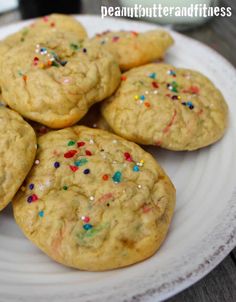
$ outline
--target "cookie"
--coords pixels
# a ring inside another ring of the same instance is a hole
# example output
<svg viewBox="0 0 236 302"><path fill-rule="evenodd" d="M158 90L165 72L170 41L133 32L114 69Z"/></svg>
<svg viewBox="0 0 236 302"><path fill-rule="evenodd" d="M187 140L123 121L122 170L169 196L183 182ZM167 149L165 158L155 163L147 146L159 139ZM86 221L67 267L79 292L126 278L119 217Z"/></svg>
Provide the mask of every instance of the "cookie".
<svg viewBox="0 0 236 302"><path fill-rule="evenodd" d="M172 150L195 150L209 145L220 139L223 135L227 126L228 114L228 108L223 96L210 80L200 73L192 70L176 68L173 66L165 64L150 64L129 71L122 76L123 81L116 94L107 100L101 108L102 114L115 133L125 138L138 143L148 145L155 145Z"/></svg>
<svg viewBox="0 0 236 302"><path fill-rule="evenodd" d="M168 48L173 44L173 40L170 34L163 30L153 30L142 33L138 33L133 31L125 31L113 32L107 31L101 34L97 34L94 38L91 39L91 43L97 45L101 45L110 52L112 53L119 63L121 69L126 70L146 64L159 59L163 59L164 56Z"/></svg>
<svg viewBox="0 0 236 302"><path fill-rule="evenodd" d="M74 34L62 33L56 33L43 41L39 38L37 39L38 43L30 42L14 47L5 54L4 59L0 65L0 69L2 73L0 77L0 85L2 89L2 98L10 107L18 112L24 117L42 124L51 128L61 128L73 125L81 119L92 105L110 96L118 86L120 82L120 71L118 66L112 55L103 49L89 45L74 40Z"/></svg>
<svg viewBox="0 0 236 302"><path fill-rule="evenodd" d="M1 126L0 131L0 202L0 210L6 207L13 197L23 182L33 163L36 152L36 138L33 129L15 112L0 105L0 122Z"/></svg>
<svg viewBox="0 0 236 302"><path fill-rule="evenodd" d="M13 34L9 36L0 42L0 59L2 59L3 55L13 47L36 38L40 36L48 38L47 37L56 33L71 33L75 35L78 40L84 40L87 36L86 30L84 28L77 20L69 16L60 14L51 14L53 15L46 16L42 18L37 19L36 21L32 23L28 26Z"/></svg>
<svg viewBox="0 0 236 302"><path fill-rule="evenodd" d="M14 214L17 223L28 238L54 260L64 265L84 270L95 271L101 271L126 266L143 260L154 254L164 240L173 214L175 201L175 190L169 178L151 155L147 153L138 146L106 131L79 126L74 127L48 133L39 138L39 146L37 157L39 164L33 167L26 181L26 191L19 191L13 202Z"/></svg>

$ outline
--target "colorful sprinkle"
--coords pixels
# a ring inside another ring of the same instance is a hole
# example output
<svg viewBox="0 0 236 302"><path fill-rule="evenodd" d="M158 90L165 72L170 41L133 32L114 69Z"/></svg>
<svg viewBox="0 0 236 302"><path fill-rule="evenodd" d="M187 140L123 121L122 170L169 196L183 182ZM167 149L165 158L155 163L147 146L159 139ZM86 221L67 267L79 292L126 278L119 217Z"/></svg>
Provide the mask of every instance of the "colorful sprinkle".
<svg viewBox="0 0 236 302"><path fill-rule="evenodd" d="M191 86L189 89L191 93L192 92L194 94L199 94L200 90L199 87L195 86Z"/></svg>
<svg viewBox="0 0 236 302"><path fill-rule="evenodd" d="M92 201L95 199L94 196L90 196L89 199Z"/></svg>
<svg viewBox="0 0 236 302"><path fill-rule="evenodd" d="M56 162L55 161L54 166L56 169L60 167L60 163L59 162Z"/></svg>
<svg viewBox="0 0 236 302"><path fill-rule="evenodd" d="M112 42L116 42L121 38L119 36L115 36L112 38Z"/></svg>
<svg viewBox="0 0 236 302"><path fill-rule="evenodd" d="M126 81L127 79L128 78L124 75L121 76L121 81Z"/></svg>
<svg viewBox="0 0 236 302"><path fill-rule="evenodd" d="M86 169L82 172L85 174L89 174L90 173L90 169Z"/></svg>
<svg viewBox="0 0 236 302"><path fill-rule="evenodd" d="M70 47L72 50L79 50L80 46L76 44L72 43L71 42Z"/></svg>
<svg viewBox="0 0 236 302"><path fill-rule="evenodd" d="M85 145L85 142L77 142L77 147L81 147Z"/></svg>
<svg viewBox="0 0 236 302"><path fill-rule="evenodd" d="M129 152L125 152L124 154L125 160L132 162L132 157Z"/></svg>
<svg viewBox="0 0 236 302"><path fill-rule="evenodd" d="M140 100L144 101L146 98L144 95L141 95L140 98Z"/></svg>
<svg viewBox="0 0 236 302"><path fill-rule="evenodd" d="M77 152L77 150L70 150L64 154L64 157L67 158L72 158Z"/></svg>
<svg viewBox="0 0 236 302"><path fill-rule="evenodd" d="M149 78L154 79L156 79L156 75L157 76L155 72L150 74L149 73Z"/></svg>
<svg viewBox="0 0 236 302"><path fill-rule="evenodd" d="M90 220L91 219L87 216L82 216L81 219L86 223L88 223Z"/></svg>
<svg viewBox="0 0 236 302"><path fill-rule="evenodd" d="M88 161L86 158L83 158L74 162L74 165L78 167L81 166L85 165Z"/></svg>
<svg viewBox="0 0 236 302"><path fill-rule="evenodd" d="M135 172L139 172L139 168L138 165L135 165L133 168L134 173Z"/></svg>
<svg viewBox="0 0 236 302"><path fill-rule="evenodd" d="M30 190L33 190L34 188L34 184L30 184L29 187Z"/></svg>
<svg viewBox="0 0 236 302"><path fill-rule="evenodd" d="M68 186L64 185L63 188L63 190L68 190Z"/></svg>
<svg viewBox="0 0 236 302"><path fill-rule="evenodd" d="M92 229L93 226L90 224L86 224L84 225L83 226L83 227L86 231Z"/></svg>
<svg viewBox="0 0 236 302"><path fill-rule="evenodd" d="M85 154L88 156L92 156L92 155L91 151L87 150L86 149Z"/></svg>
<svg viewBox="0 0 236 302"><path fill-rule="evenodd" d="M157 82L155 81L153 81L152 84L153 88L159 88L159 86Z"/></svg>
<svg viewBox="0 0 236 302"><path fill-rule="evenodd" d="M167 86L167 87L170 91L178 93L178 86L177 82L173 81L172 83L168 83Z"/></svg>
<svg viewBox="0 0 236 302"><path fill-rule="evenodd" d="M110 177L106 174L102 176L102 179L105 181L107 181L109 178Z"/></svg>
<svg viewBox="0 0 236 302"><path fill-rule="evenodd" d="M112 177L113 181L116 183L120 183L121 182L122 174L120 171L116 171Z"/></svg>
<svg viewBox="0 0 236 302"><path fill-rule="evenodd" d="M67 145L70 146L71 146L75 145L75 141L71 141L73 140L69 141Z"/></svg>
<svg viewBox="0 0 236 302"><path fill-rule="evenodd" d="M176 77L176 72L173 70L168 70L167 73L169 75L173 75L171 76Z"/></svg>
<svg viewBox="0 0 236 302"><path fill-rule="evenodd" d="M40 218L44 217L44 211L43 210L38 213L39 217L42 217Z"/></svg>
<svg viewBox="0 0 236 302"><path fill-rule="evenodd" d="M69 166L72 171L75 172L79 169L78 168L77 166Z"/></svg>
<svg viewBox="0 0 236 302"><path fill-rule="evenodd" d="M149 102L145 102L144 105L149 108L151 105Z"/></svg>
<svg viewBox="0 0 236 302"><path fill-rule="evenodd" d="M41 162L39 160L35 160L35 164L37 165Z"/></svg>
<svg viewBox="0 0 236 302"><path fill-rule="evenodd" d="M182 106L183 105L187 107L191 110L194 109L194 106L192 102L188 101L189 102L182 102Z"/></svg>

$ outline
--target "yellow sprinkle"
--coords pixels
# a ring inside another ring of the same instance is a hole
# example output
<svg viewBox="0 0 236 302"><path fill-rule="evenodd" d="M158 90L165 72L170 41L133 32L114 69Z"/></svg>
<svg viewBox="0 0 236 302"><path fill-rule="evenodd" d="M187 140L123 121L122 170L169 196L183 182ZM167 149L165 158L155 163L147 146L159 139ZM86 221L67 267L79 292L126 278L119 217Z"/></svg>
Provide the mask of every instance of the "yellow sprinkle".
<svg viewBox="0 0 236 302"><path fill-rule="evenodd" d="M134 97L135 100L138 100L139 98L138 94L137 96L136 94Z"/></svg>
<svg viewBox="0 0 236 302"><path fill-rule="evenodd" d="M143 165L144 161L143 159L139 161L141 162L139 163L142 163Z"/></svg>

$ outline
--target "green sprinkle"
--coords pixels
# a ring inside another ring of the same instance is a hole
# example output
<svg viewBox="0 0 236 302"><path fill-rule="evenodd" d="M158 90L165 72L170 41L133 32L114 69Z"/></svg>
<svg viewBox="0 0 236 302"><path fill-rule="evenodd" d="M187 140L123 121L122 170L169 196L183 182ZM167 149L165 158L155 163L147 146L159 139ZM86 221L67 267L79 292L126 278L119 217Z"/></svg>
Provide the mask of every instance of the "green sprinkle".
<svg viewBox="0 0 236 302"><path fill-rule="evenodd" d="M81 166L85 165L88 161L86 158L83 158L74 162L74 165L78 167Z"/></svg>
<svg viewBox="0 0 236 302"><path fill-rule="evenodd" d="M81 47L77 44L73 43L70 44L71 49L75 50L79 50L80 48Z"/></svg>
<svg viewBox="0 0 236 302"><path fill-rule="evenodd" d="M52 64L52 66L59 67L59 64L57 62L53 61Z"/></svg>
<svg viewBox="0 0 236 302"><path fill-rule="evenodd" d="M68 190L68 186L64 185L63 188L63 190Z"/></svg>
<svg viewBox="0 0 236 302"><path fill-rule="evenodd" d="M68 146L72 146L75 145L75 141L72 141L72 140L68 142Z"/></svg>
<svg viewBox="0 0 236 302"><path fill-rule="evenodd" d="M122 174L120 171L116 171L112 177L113 181L116 183L120 183L121 182Z"/></svg>

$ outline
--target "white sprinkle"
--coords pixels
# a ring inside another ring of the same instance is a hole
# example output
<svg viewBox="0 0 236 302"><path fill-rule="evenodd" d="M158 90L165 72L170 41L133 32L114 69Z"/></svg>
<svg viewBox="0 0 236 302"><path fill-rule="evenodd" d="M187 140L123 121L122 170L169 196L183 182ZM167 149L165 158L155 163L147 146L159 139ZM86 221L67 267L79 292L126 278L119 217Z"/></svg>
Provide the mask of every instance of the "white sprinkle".
<svg viewBox="0 0 236 302"><path fill-rule="evenodd" d="M154 94L158 94L158 90L154 90L153 92Z"/></svg>
<svg viewBox="0 0 236 302"><path fill-rule="evenodd" d="M39 160L35 160L35 164L37 165L41 162Z"/></svg>
<svg viewBox="0 0 236 302"><path fill-rule="evenodd" d="M89 199L92 201L94 200L94 197L92 196L91 195Z"/></svg>
<svg viewBox="0 0 236 302"><path fill-rule="evenodd" d="M145 94L149 94L149 91L145 91Z"/></svg>
<svg viewBox="0 0 236 302"><path fill-rule="evenodd" d="M141 189L143 187L140 185L138 185L138 188Z"/></svg>
<svg viewBox="0 0 236 302"><path fill-rule="evenodd" d="M92 139L90 139L89 142L90 144L94 144L94 140Z"/></svg>

